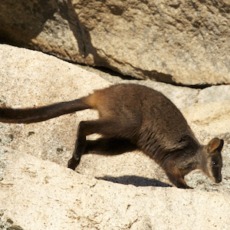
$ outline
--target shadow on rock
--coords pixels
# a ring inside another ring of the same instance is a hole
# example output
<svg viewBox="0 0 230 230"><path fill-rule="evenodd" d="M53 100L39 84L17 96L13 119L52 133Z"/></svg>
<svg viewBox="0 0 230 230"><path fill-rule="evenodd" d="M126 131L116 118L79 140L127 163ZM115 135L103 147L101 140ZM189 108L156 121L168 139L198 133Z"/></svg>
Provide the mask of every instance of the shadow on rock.
<svg viewBox="0 0 230 230"><path fill-rule="evenodd" d="M160 181L159 180L142 177L131 175L124 175L126 176L116 177L108 176L100 177L96 177L96 179L103 180L115 183L127 185L131 185L130 184L138 187L142 186L143 187L147 186L162 187L172 187L172 186L166 183L164 183Z"/></svg>

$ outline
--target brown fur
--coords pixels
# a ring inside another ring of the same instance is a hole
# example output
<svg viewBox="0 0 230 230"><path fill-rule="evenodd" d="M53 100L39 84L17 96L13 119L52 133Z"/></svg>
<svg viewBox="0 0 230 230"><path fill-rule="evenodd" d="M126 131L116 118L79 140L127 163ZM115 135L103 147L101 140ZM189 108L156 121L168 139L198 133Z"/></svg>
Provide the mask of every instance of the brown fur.
<svg viewBox="0 0 230 230"><path fill-rule="evenodd" d="M194 134L187 123L183 115L171 101L159 92L144 86L132 84L119 84L100 90L98 90L88 96L72 101L59 103L37 108L16 109L6 108L0 108L0 121L11 123L29 123L42 121L69 113L85 109L96 109L99 113L99 119L86 121L81 121L78 128L77 138L73 155L68 164L68 168L75 169L79 163L82 155L94 149L100 154L118 154L136 149L140 149L147 155L156 161L165 171L170 181L176 186L180 188L189 188L183 177L192 170L199 169L219 183L221 180L221 175L222 161L221 152L223 145L223 140L216 138L210 141L207 146L200 145ZM86 136L94 133L100 134L104 137L96 141L87 141Z"/></svg>

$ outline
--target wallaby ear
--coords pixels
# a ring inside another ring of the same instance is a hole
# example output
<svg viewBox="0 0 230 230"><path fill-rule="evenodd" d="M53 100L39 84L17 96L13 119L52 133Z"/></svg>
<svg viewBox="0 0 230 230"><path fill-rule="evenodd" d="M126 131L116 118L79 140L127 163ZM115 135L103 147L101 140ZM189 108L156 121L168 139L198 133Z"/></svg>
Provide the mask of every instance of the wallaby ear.
<svg viewBox="0 0 230 230"><path fill-rule="evenodd" d="M214 138L208 143L207 148L209 153L212 153L216 151L216 150L220 152L221 152L222 149L224 144L224 140L223 139L215 138Z"/></svg>

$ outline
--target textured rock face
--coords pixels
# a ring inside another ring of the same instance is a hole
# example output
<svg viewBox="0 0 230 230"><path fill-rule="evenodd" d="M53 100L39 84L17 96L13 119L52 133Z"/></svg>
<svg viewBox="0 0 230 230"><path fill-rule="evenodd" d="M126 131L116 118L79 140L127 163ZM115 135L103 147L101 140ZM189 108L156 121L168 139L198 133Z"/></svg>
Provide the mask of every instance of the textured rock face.
<svg viewBox="0 0 230 230"><path fill-rule="evenodd" d="M172 1L167 0L157 1L142 1L134 0L120 1L116 0L102 1L86 0L32 1L22 0L24 1L2 0L0 7L0 31L1 37L9 41L41 50L65 59L90 65L103 66L131 76L144 79L151 78L167 82L173 82L191 85L198 84L207 84L230 83L230 44L229 40L230 34L230 4L228 0L214 1L182 1L178 0Z"/></svg>
<svg viewBox="0 0 230 230"><path fill-rule="evenodd" d="M74 230L78 229L91 230L95 229L105 230L109 229L114 230L149 230L154 229L158 230L181 229L185 228L189 230L198 229L208 229L212 230L225 229L227 230L230 223L229 217L230 207L230 198L229 194L210 193L199 191L194 192L181 190L174 188L169 189L152 187L135 187L131 185L120 185L102 181L78 174L50 162L42 161L29 155L18 152L19 156L10 160L7 170L7 175L4 181L0 183L0 198L2 213L3 213L2 220L5 221L10 219L13 225L17 225L26 230L58 230L67 229Z"/></svg>
<svg viewBox="0 0 230 230"><path fill-rule="evenodd" d="M66 168L66 163L72 152L78 123L82 120L94 119L97 115L92 111L83 111L73 114L64 116L41 123L25 125L19 124L0 124L0 226L12 226L16 229L32 230L86 229L114 230L127 229L137 230L160 229L193 229L227 229L230 224L229 216L230 210L230 134L230 119L229 115L230 107L230 86L215 86L200 90L171 86L166 84L149 81L131 81L144 84L161 91L171 99L182 110L200 141L206 143L211 137L218 136L225 139L225 144L223 154L224 163L223 174L223 180L221 184L215 184L199 172L192 173L185 179L194 190L182 190L170 187L168 179L158 166L151 160L138 151L112 157L102 156L90 154L82 157L82 161L75 173ZM43 105L54 102L73 99L90 93L93 89L105 87L112 84L93 72L41 53L4 45L0 45L0 105L4 105L18 107Z"/></svg>

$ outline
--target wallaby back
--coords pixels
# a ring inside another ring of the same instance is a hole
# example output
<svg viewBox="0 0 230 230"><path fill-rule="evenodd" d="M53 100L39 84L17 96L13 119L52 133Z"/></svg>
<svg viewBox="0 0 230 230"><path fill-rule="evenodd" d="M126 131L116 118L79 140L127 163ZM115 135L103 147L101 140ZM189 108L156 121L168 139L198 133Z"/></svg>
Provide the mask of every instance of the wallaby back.
<svg viewBox="0 0 230 230"><path fill-rule="evenodd" d="M85 102L91 107L99 111L100 118L114 120L121 125L129 124L129 126L134 126L136 134L134 136L130 134L128 135L133 137L135 142L138 138L138 144L147 150L150 148L155 148L159 145L165 149L171 149L179 147L181 142L189 136L193 142L198 142L184 117L177 107L166 97L161 93L159 92L144 86L132 84L120 84L104 89L96 91L91 95L86 98Z"/></svg>

